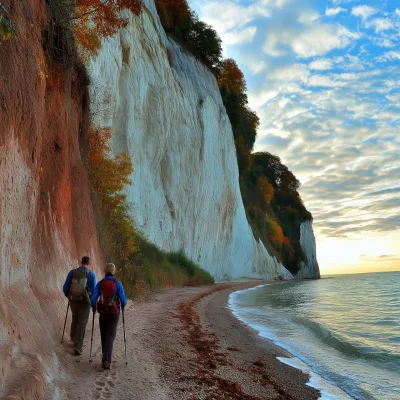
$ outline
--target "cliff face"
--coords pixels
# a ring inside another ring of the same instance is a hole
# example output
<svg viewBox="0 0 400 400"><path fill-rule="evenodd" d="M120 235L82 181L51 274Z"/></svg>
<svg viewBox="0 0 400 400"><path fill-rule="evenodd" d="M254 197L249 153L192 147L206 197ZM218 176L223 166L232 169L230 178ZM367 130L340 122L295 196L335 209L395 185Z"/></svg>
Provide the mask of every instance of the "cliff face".
<svg viewBox="0 0 400 400"><path fill-rule="evenodd" d="M301 268L295 277L299 279L312 278L320 278L320 273L316 253L316 246L315 239L312 227L311 221L306 221L301 224L300 229L300 244L306 256L306 261L301 263Z"/></svg>
<svg viewBox="0 0 400 400"><path fill-rule="evenodd" d="M52 375L57 369L55 351L60 337L67 303L60 289L70 268L76 267L83 254L91 254L95 265L103 259L99 248L87 174L82 162L79 146L80 127L84 106L84 89L80 84L83 72L74 67L68 80L63 72L47 59L42 48L43 39L42 32L46 24L44 13L44 1L2 1L12 16L18 32L18 37L2 43L0 47L0 269L0 396L13 395L25 398L44 398L45 390L52 390Z"/></svg>
<svg viewBox="0 0 400 400"><path fill-rule="evenodd" d="M168 39L160 25L153 1L148 0L141 17L131 17L128 27L104 43L100 53L89 65L89 71L93 85L92 98L96 124L103 127L111 126L113 135L113 149L116 153L125 152L131 156L134 168L131 185L127 190L128 200L131 204L133 218L149 239L163 249L175 251L184 249L188 256L213 275L218 280L245 277L272 279L281 276L287 278L291 276L274 257L270 256L262 244L255 240L246 218L239 187L236 154L231 127L214 77L209 70Z"/></svg>
<svg viewBox="0 0 400 400"><path fill-rule="evenodd" d="M18 37L0 45L0 356L0 396L13 395L23 398L43 398L47 392L54 395L53 372L62 373L55 351L60 338L66 304L61 288L68 270L76 266L84 253L91 256L97 276L104 261L99 244L88 179L81 152L85 149L85 118L87 98L84 70L76 64L68 75L47 58L42 47L46 25L45 2L41 0L3 1L17 27ZM231 279L243 276L271 279L292 277L253 235L247 222L238 184L238 170L232 132L215 79L205 67L180 49L167 38L158 20L153 1L148 0L142 16L131 18L129 26L104 44L99 56L90 63L92 110L97 125L112 127L114 152L129 152L135 169L127 192L134 219L150 240L165 250L183 250L218 279ZM309 261L297 277L309 277L319 275L311 224L302 225L301 243Z"/></svg>

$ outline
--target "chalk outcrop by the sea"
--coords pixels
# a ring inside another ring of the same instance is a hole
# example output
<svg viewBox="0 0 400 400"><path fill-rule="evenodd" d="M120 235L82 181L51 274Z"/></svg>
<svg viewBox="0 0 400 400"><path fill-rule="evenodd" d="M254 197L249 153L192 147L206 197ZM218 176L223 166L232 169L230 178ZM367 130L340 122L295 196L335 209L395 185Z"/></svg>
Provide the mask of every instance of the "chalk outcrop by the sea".
<svg viewBox="0 0 400 400"><path fill-rule="evenodd" d="M153 0L146 0L144 10L139 18L129 15L129 25L113 37L105 41L98 56L90 62L89 68L92 84L91 94L96 123L99 127L112 127L112 146L115 153L126 152L131 156L134 167L131 184L126 191L134 220L149 239L163 249L169 251L184 250L189 257L219 280L246 277L270 279L293 277L275 258L271 256L261 242L255 239L246 217L239 186L239 176L235 148L231 126L221 98L215 78L207 68L167 37L159 21ZM314 265L306 265L302 277L316 276ZM311 247L308 243L313 238L312 231L307 234L306 252Z"/></svg>

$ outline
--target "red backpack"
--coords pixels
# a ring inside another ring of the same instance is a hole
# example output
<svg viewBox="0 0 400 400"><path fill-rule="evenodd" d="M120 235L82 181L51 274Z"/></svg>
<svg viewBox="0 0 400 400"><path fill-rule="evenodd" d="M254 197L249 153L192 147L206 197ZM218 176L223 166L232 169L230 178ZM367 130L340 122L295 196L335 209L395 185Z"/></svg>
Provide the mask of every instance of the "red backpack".
<svg viewBox="0 0 400 400"><path fill-rule="evenodd" d="M119 314L120 302L116 296L116 292L117 282L116 280L108 280L102 279L100 286L100 299L97 303L97 312L104 314Z"/></svg>

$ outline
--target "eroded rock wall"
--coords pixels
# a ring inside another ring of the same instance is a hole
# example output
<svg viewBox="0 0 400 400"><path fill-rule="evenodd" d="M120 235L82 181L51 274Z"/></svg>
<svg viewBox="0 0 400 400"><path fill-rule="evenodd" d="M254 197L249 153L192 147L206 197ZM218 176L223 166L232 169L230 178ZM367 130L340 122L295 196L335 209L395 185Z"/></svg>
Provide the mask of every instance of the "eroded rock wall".
<svg viewBox="0 0 400 400"><path fill-rule="evenodd" d="M301 263L301 268L295 277L299 279L320 278L320 274L319 267L317 259L316 250L316 243L311 221L306 221L301 224L300 229L300 244L304 252L306 257L306 261Z"/></svg>
<svg viewBox="0 0 400 400"><path fill-rule="evenodd" d="M129 16L129 25L112 38L105 42L98 57L91 61L89 68L92 84L92 102L96 125L112 128L112 140L114 153L125 152L131 156L134 168L131 186L126 190L134 219L149 239L165 250L176 251L183 249L188 256L208 271L218 280L246 277L271 279L291 276L274 257L270 256L263 245L255 240L247 220L239 189L237 160L231 126L220 96L216 80L207 68L170 40L166 35L160 24L153 0L146 0L144 10L140 17Z"/></svg>
<svg viewBox="0 0 400 400"><path fill-rule="evenodd" d="M18 36L2 43L0 47L0 331L0 398L13 395L17 398L45 398L46 391L57 390L51 384L53 374L63 372L57 366L56 350L60 339L67 302L62 293L62 285L69 270L77 265L83 254L92 255L94 267L102 263L102 254L99 248L87 174L83 164L80 149L80 131L84 106L83 70L75 68L68 74L47 59L42 47L44 31L46 24L44 0L2 0L16 25Z"/></svg>

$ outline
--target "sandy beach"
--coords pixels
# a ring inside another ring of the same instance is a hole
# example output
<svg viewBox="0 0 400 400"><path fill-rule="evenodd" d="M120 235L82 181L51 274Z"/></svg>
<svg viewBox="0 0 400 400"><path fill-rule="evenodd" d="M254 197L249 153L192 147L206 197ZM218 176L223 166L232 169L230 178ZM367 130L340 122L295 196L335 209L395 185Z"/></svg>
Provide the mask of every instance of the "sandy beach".
<svg viewBox="0 0 400 400"><path fill-rule="evenodd" d="M262 282L225 283L209 286L168 290L152 294L141 300L130 301L125 313L128 355L128 365L125 366L124 343L121 317L114 349L112 369L104 372L101 367L101 355L98 318L96 314L93 350L94 360L89 364L91 320L87 327L83 356L73 356L71 343L67 340L57 350L61 363L56 385L60 389L59 398L72 399L192 399L299 399L310 400L319 398L319 392L305 385L309 376L278 361L276 356L291 357L288 353L267 340L259 338L256 333L234 317L226 305L230 292L256 286Z"/></svg>

